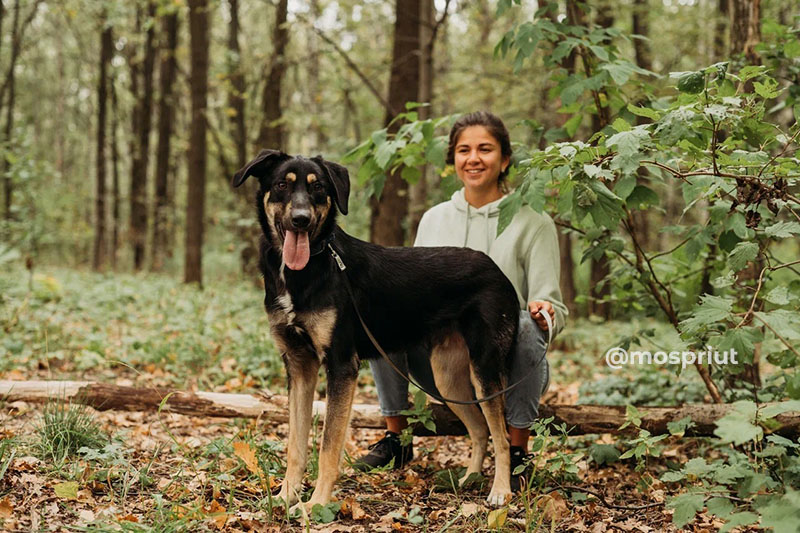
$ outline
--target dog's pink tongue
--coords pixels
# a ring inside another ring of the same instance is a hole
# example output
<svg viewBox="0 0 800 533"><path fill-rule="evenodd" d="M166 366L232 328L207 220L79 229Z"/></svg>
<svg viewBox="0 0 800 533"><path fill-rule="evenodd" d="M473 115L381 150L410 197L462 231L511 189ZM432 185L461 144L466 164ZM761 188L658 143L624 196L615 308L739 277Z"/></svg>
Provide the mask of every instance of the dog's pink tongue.
<svg viewBox="0 0 800 533"><path fill-rule="evenodd" d="M293 270L302 270L307 264L310 257L310 249L308 236L308 232L301 232L287 231L283 246L283 260L286 266Z"/></svg>

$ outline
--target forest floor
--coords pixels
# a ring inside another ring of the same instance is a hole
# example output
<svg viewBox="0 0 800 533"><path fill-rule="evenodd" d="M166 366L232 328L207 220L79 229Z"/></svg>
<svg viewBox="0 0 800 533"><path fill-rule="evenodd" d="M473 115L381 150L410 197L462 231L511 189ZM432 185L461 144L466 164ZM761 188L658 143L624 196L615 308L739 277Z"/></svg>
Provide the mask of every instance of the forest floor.
<svg viewBox="0 0 800 533"><path fill-rule="evenodd" d="M76 408L77 421L51 405L0 401L0 531L489 531L671 531L673 511L664 502L682 489L658 480L664 472L697 456L713 456L718 452L704 439L668 437L644 460L605 461L596 450L611 447L623 452L634 445L623 438L609 435L570 436L539 434L534 488L514 498L507 507L495 512L485 505L488 483L461 490L447 482L452 471L465 464L469 453L468 437L428 437L415 439L416 460L403 471L356 473L346 464L383 436L380 430L352 429L333 505L313 512L308 521L290 517L269 495L278 485L284 465L287 426L264 420L201 418L161 412L101 412ZM158 386L226 392L249 392L266 388L278 394L286 389L281 364L269 341L258 289L245 283L222 284L199 291L163 278L99 275L57 268L28 282L23 271L0 275L0 380L65 379L97 380L121 385ZM664 369L611 374L601 355L619 338L648 326L667 333L660 324L600 324L584 320L570 326L549 355L554 377L544 403L671 404L702 401L702 389L692 375L678 377ZM52 458L53 436L46 437L48 424L85 423L101 440L59 460ZM357 403L376 403L368 370L362 370ZM716 531L723 522L702 512L687 530ZM305 487L314 486L317 456L314 436ZM484 462L484 475L491 480L492 460Z"/></svg>

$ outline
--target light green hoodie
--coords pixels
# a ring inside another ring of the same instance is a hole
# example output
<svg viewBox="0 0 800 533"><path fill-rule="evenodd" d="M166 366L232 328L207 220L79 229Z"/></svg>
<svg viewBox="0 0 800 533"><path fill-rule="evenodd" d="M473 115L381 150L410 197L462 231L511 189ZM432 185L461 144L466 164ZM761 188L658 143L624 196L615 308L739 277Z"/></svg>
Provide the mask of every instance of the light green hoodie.
<svg viewBox="0 0 800 533"><path fill-rule="evenodd" d="M449 201L438 204L424 213L419 225L414 246L447 246L466 247L486 253L490 256L512 283L516 290L521 309L526 309L528 301L541 300L550 302L555 310L554 336L564 327L568 311L562 300L559 282L560 278L560 258L557 233L552 219L546 214L537 213L527 206L522 207L499 237L497 231L500 199L478 208L471 206L466 202L463 188L454 193Z"/></svg>

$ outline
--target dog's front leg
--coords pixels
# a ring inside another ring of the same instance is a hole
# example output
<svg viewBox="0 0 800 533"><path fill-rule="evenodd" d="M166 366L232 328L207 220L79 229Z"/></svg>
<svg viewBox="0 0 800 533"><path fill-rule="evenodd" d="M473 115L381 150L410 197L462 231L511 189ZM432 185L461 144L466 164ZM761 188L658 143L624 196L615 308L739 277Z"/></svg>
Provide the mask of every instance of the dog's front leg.
<svg viewBox="0 0 800 533"><path fill-rule="evenodd" d="M289 432L287 450L287 467L281 490L277 496L289 505L297 501L302 488L302 480L307 460L308 450L308 439L312 418L312 409L318 370L320 364L316 356L302 357L285 354L284 359L288 376L289 388Z"/></svg>
<svg viewBox="0 0 800 533"><path fill-rule="evenodd" d="M309 510L316 504L324 505L329 502L334 485L338 477L339 467L345 440L349 426L352 404L357 381L358 367L357 361L354 357L351 361L340 361L335 365L329 364L327 372L328 385L327 394L327 405L323 433L323 437L319 459L319 475L315 489L307 505Z"/></svg>

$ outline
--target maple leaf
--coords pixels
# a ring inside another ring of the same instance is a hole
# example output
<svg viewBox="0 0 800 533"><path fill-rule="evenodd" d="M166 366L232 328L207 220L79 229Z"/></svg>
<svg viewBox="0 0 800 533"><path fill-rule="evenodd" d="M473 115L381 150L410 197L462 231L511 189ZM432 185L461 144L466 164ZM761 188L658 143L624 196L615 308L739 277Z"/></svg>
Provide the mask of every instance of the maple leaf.
<svg viewBox="0 0 800 533"><path fill-rule="evenodd" d="M242 441L233 442L234 454L244 462L249 471L260 476L261 473L254 449L246 442Z"/></svg>

